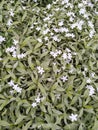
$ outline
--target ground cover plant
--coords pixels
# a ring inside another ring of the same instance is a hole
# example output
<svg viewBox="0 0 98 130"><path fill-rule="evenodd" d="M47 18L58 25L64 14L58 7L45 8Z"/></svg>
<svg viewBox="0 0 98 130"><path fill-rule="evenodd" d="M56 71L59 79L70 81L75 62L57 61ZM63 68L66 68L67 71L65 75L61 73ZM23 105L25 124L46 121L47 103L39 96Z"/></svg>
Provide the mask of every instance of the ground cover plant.
<svg viewBox="0 0 98 130"><path fill-rule="evenodd" d="M0 130L98 130L98 0L52 0L48 1L42 0L1 0L0 3Z"/></svg>

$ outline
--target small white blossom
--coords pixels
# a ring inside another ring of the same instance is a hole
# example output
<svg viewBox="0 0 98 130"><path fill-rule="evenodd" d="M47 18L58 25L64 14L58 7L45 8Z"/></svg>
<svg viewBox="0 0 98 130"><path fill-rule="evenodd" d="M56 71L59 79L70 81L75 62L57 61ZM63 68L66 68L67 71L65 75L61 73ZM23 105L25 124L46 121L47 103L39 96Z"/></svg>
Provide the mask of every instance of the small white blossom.
<svg viewBox="0 0 98 130"><path fill-rule="evenodd" d="M42 75L44 72L43 68L39 66L36 68L38 69L38 73Z"/></svg>
<svg viewBox="0 0 98 130"><path fill-rule="evenodd" d="M91 74L92 79L93 77L94 79L95 74L93 71Z"/></svg>
<svg viewBox="0 0 98 130"><path fill-rule="evenodd" d="M37 27L36 30L39 31L42 29L39 27Z"/></svg>
<svg viewBox="0 0 98 130"><path fill-rule="evenodd" d="M22 89L23 88L18 87L17 83L16 85L13 86L13 89L17 91L19 93L21 93Z"/></svg>
<svg viewBox="0 0 98 130"><path fill-rule="evenodd" d="M81 8L79 11L80 14L85 14L86 11L85 8Z"/></svg>
<svg viewBox="0 0 98 130"><path fill-rule="evenodd" d="M50 19L49 15L48 17L46 17L42 20L46 21L49 21Z"/></svg>
<svg viewBox="0 0 98 130"><path fill-rule="evenodd" d="M64 82L68 80L68 76L64 76L60 79Z"/></svg>
<svg viewBox="0 0 98 130"><path fill-rule="evenodd" d="M12 55L15 59L17 56L16 51L13 51Z"/></svg>
<svg viewBox="0 0 98 130"><path fill-rule="evenodd" d="M63 21L61 21L57 24L60 26L63 26L64 22L63 24Z"/></svg>
<svg viewBox="0 0 98 130"><path fill-rule="evenodd" d="M72 113L69 117L70 118L72 122L77 121L77 116L79 115L75 114Z"/></svg>
<svg viewBox="0 0 98 130"><path fill-rule="evenodd" d="M88 70L89 69L85 67L84 70L85 71L87 72Z"/></svg>
<svg viewBox="0 0 98 130"><path fill-rule="evenodd" d="M45 7L48 9L52 8L51 7L51 5L49 4Z"/></svg>
<svg viewBox="0 0 98 130"><path fill-rule="evenodd" d="M11 27L9 26L11 26L13 21L11 20L13 19L9 19L7 23L7 26Z"/></svg>
<svg viewBox="0 0 98 130"><path fill-rule="evenodd" d="M14 39L13 40L13 44L16 45L17 45L19 41Z"/></svg>
<svg viewBox="0 0 98 130"><path fill-rule="evenodd" d="M46 36L45 38L44 36L44 40L47 41L50 39Z"/></svg>
<svg viewBox="0 0 98 130"><path fill-rule="evenodd" d="M95 89L92 87L94 86L88 85L87 84L86 88L89 89L89 96L91 96L95 93Z"/></svg>
<svg viewBox="0 0 98 130"><path fill-rule="evenodd" d="M9 82L8 83L9 86L13 86L14 84L14 82L12 80Z"/></svg>
<svg viewBox="0 0 98 130"><path fill-rule="evenodd" d="M14 13L12 9L10 9L9 13L11 14L9 15L13 17L14 15Z"/></svg>
<svg viewBox="0 0 98 130"><path fill-rule="evenodd" d="M67 58L68 56L68 60L71 60L72 58L72 54L70 53L69 52Z"/></svg>
<svg viewBox="0 0 98 130"><path fill-rule="evenodd" d="M94 26L92 22L90 21L88 21L88 25L90 28L94 28Z"/></svg>
<svg viewBox="0 0 98 130"><path fill-rule="evenodd" d="M64 60L68 58L67 55L67 53L63 53L62 57Z"/></svg>
<svg viewBox="0 0 98 130"><path fill-rule="evenodd" d="M43 31L44 36L45 35L50 31L48 27L47 29Z"/></svg>
<svg viewBox="0 0 98 130"><path fill-rule="evenodd" d="M27 56L26 55L25 53L20 53L22 54L18 54L17 57L19 59L21 59Z"/></svg>
<svg viewBox="0 0 98 130"><path fill-rule="evenodd" d="M41 43L42 41L42 39L41 38L36 39L39 40L37 41Z"/></svg>
<svg viewBox="0 0 98 130"><path fill-rule="evenodd" d="M31 104L33 105L32 106L33 108L37 106L37 103L35 102Z"/></svg>
<svg viewBox="0 0 98 130"><path fill-rule="evenodd" d="M61 40L57 38L59 37L55 35L55 36L52 37L54 41L60 42L59 41Z"/></svg>
<svg viewBox="0 0 98 130"><path fill-rule="evenodd" d="M67 32L66 37L70 37L74 38L76 36L72 33L68 33Z"/></svg>
<svg viewBox="0 0 98 130"><path fill-rule="evenodd" d="M2 61L4 59L0 57L0 61Z"/></svg>
<svg viewBox="0 0 98 130"><path fill-rule="evenodd" d="M91 83L91 79L90 78L86 80L87 83Z"/></svg>
<svg viewBox="0 0 98 130"><path fill-rule="evenodd" d="M35 2L37 2L37 0L32 0Z"/></svg>
<svg viewBox="0 0 98 130"><path fill-rule="evenodd" d="M73 22L74 20L73 16L72 18L71 16L69 19L70 22Z"/></svg>
<svg viewBox="0 0 98 130"><path fill-rule="evenodd" d="M55 59L58 55L57 52L55 52L51 51L50 53Z"/></svg>
<svg viewBox="0 0 98 130"><path fill-rule="evenodd" d="M40 103L41 99L40 100L39 96L34 100L38 103Z"/></svg>
<svg viewBox="0 0 98 130"><path fill-rule="evenodd" d="M5 41L5 38L1 36L0 37L0 44Z"/></svg>

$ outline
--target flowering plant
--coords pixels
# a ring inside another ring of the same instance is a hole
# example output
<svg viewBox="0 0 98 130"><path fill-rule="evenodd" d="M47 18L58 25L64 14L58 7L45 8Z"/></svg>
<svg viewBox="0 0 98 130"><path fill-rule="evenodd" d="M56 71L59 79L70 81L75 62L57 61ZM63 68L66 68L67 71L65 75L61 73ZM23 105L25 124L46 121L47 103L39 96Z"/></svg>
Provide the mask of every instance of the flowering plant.
<svg viewBox="0 0 98 130"><path fill-rule="evenodd" d="M56 0L46 4L45 0L44 1L40 0L5 0L7 1L2 0L0 4L0 72L0 129L3 130L98 130L98 72L98 63L97 61L98 57L98 14L97 10L98 0Z"/></svg>

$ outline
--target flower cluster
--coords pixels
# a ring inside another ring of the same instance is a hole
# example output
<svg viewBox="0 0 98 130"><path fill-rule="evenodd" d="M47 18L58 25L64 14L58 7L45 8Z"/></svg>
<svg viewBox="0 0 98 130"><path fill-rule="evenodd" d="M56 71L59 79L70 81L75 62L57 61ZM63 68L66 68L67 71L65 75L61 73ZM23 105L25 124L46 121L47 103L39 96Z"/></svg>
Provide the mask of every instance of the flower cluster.
<svg viewBox="0 0 98 130"><path fill-rule="evenodd" d="M13 45L10 47L6 48L6 53L10 52L11 54L12 52L12 57L16 58L21 59L27 56L26 55L25 53L17 54L17 46L16 45L18 44L18 40L13 39L15 40L13 40Z"/></svg>
<svg viewBox="0 0 98 130"><path fill-rule="evenodd" d="M35 107L39 104L40 104L40 102L44 99L40 97L40 95L39 93L35 99L35 103L34 101L32 104L33 109Z"/></svg>
<svg viewBox="0 0 98 130"><path fill-rule="evenodd" d="M21 93L22 92L22 88L18 87L18 84L13 84L15 83L11 80L12 81L8 82L8 85L12 87L16 92Z"/></svg>

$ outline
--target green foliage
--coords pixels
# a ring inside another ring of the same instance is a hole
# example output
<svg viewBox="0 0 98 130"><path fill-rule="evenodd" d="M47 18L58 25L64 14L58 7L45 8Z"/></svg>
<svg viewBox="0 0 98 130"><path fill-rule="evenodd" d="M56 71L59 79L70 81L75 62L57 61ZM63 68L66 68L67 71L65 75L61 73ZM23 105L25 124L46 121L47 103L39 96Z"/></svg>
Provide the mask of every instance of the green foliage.
<svg viewBox="0 0 98 130"><path fill-rule="evenodd" d="M50 0L1 0L0 3L0 130L98 130L98 17L97 6L98 2L97 0L88 2L85 0L82 1L78 0L70 1L64 0L58 0L54 1Z"/></svg>

